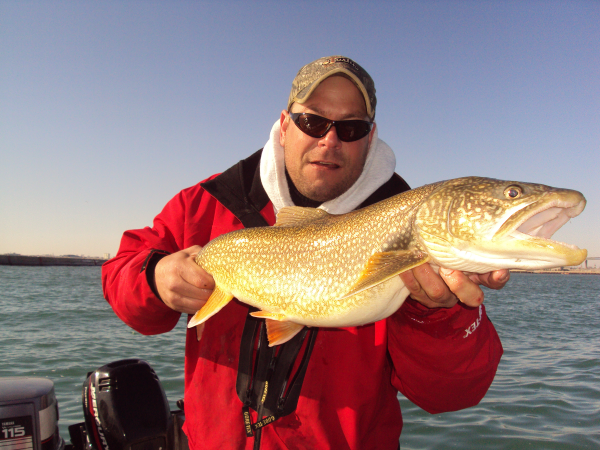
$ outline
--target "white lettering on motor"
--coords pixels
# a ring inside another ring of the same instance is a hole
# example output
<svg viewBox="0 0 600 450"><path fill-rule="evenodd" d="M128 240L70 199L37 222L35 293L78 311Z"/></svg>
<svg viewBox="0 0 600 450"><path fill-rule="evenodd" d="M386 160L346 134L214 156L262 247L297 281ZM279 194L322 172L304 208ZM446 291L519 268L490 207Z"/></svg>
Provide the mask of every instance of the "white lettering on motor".
<svg viewBox="0 0 600 450"><path fill-rule="evenodd" d="M3 424L2 428L2 432L4 437L3 439L7 439L23 437L25 436L25 429L23 426L19 425L14 425L14 421L12 425L7 425Z"/></svg>
<svg viewBox="0 0 600 450"><path fill-rule="evenodd" d="M103 431L99 417L99 414L97 406L95 388L91 386L90 390L92 399L92 406L95 420L97 425L99 437L102 442L102 445L105 450L109 450L109 447L105 437Z"/></svg>

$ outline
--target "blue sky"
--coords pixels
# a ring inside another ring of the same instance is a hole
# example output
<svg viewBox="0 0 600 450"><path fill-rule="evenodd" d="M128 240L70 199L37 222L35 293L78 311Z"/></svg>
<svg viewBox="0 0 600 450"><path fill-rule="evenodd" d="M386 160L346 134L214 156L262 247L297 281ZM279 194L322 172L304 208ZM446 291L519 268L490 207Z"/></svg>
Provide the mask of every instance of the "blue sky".
<svg viewBox="0 0 600 450"><path fill-rule="evenodd" d="M556 238L588 249L591 256L600 256L600 1L455 1L356 2L352 1L242 2L157 1L89 2L2 1L0 9L0 253L115 255L123 230L151 225L153 218L176 192L224 169L263 146L288 97L292 79L301 66L321 56L342 54L358 61L375 79L378 97L377 121L380 137L396 151L398 172L414 187L438 180L471 175L535 182L580 190L589 200L585 212L558 231Z"/></svg>

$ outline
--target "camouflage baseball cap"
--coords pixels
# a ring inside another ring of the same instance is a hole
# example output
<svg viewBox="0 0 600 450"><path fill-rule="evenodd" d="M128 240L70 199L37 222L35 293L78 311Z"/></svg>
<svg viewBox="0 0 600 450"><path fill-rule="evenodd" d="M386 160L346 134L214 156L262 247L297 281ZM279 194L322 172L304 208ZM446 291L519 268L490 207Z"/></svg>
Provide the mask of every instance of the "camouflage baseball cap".
<svg viewBox="0 0 600 450"><path fill-rule="evenodd" d="M308 64L301 68L293 81L291 91L288 102L288 111L294 102L302 104L306 101L322 81L333 75L342 75L352 80L364 96L368 116L373 120L375 115L376 99L374 82L368 73L359 65L351 59L343 56L332 56L321 58Z"/></svg>

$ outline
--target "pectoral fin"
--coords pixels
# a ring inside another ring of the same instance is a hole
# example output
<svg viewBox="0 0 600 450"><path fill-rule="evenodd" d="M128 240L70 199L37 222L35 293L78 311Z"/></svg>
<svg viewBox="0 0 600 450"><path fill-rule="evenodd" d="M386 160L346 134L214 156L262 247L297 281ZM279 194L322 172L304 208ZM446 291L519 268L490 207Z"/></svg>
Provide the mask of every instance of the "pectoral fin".
<svg viewBox="0 0 600 450"><path fill-rule="evenodd" d="M349 297L383 282L394 276L409 270L415 267L423 264L429 260L429 255L421 251L415 250L404 250L402 251L397 251L376 253L370 257L363 271L355 284L343 298Z"/></svg>
<svg viewBox="0 0 600 450"><path fill-rule="evenodd" d="M259 318L266 318L267 335L269 343L269 347L282 344L290 340L299 332L304 328L304 325L299 324L286 320L285 314L277 313L271 313L263 311L259 311L250 313L251 316Z"/></svg>
<svg viewBox="0 0 600 450"><path fill-rule="evenodd" d="M227 303L233 299L233 295L227 293L223 291L218 287L216 287L204 306L198 311L196 313L188 323L188 328L204 323L208 319L221 310Z"/></svg>

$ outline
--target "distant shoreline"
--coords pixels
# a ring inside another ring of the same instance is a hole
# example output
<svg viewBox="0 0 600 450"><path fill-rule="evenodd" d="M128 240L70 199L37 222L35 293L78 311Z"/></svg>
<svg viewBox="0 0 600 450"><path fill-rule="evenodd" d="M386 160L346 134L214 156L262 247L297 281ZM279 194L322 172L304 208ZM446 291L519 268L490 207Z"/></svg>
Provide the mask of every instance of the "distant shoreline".
<svg viewBox="0 0 600 450"><path fill-rule="evenodd" d="M108 259L88 257L64 256L35 256L12 254L4 254L0 256L0 265L19 266L100 266L105 263Z"/></svg>
<svg viewBox="0 0 600 450"><path fill-rule="evenodd" d="M104 258L67 256L36 256L12 254L0 254L0 265L19 266L100 266L108 260ZM510 273L546 274L563 275L600 275L600 269L596 268L585 269L575 268L573 269L554 269L532 270L512 269Z"/></svg>
<svg viewBox="0 0 600 450"><path fill-rule="evenodd" d="M595 268L587 269L580 269L568 269L567 270L561 269L549 269L535 270L531 270L513 269L509 271L512 273L517 273L540 274L545 274L568 275L600 275L600 269Z"/></svg>

